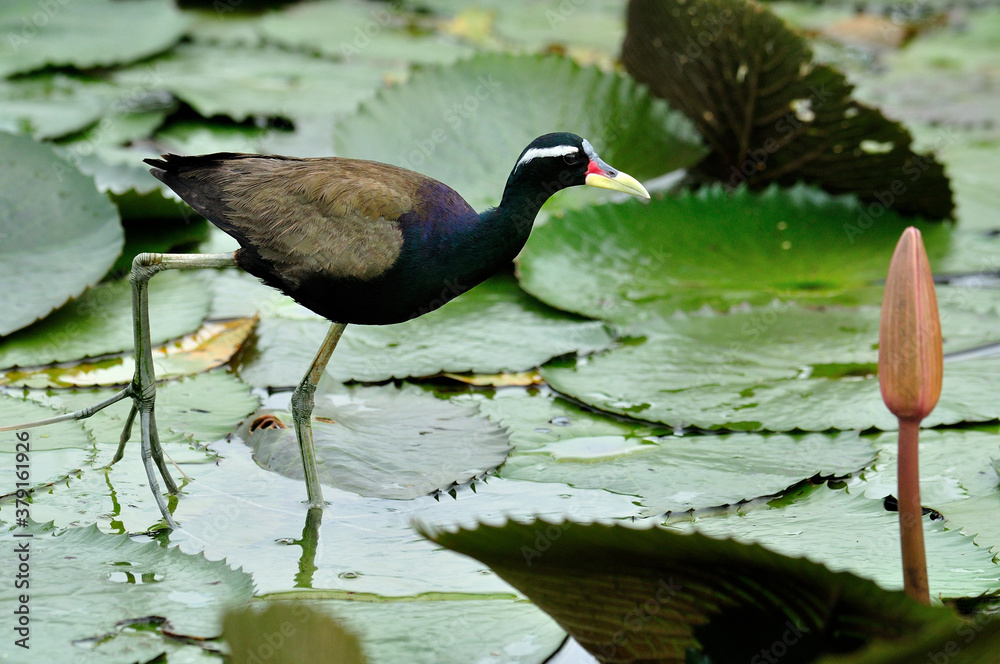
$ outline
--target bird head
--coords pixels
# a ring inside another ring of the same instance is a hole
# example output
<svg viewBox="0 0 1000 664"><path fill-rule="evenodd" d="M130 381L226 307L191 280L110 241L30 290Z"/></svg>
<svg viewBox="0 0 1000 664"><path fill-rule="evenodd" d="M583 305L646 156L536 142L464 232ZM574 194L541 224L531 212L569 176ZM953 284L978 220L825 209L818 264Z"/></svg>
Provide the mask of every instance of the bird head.
<svg viewBox="0 0 1000 664"><path fill-rule="evenodd" d="M612 167L599 157L590 142L573 133L559 132L544 135L537 138L526 147L519 157L511 174L510 181L534 181L548 194L572 186L585 185L613 190L648 199L649 195L645 188L631 176Z"/></svg>

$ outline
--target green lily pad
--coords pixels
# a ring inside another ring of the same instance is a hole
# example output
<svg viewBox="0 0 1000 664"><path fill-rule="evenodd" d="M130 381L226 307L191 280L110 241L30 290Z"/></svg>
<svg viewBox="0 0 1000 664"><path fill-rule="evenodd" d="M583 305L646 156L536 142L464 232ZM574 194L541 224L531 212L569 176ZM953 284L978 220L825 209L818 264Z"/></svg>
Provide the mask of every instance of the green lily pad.
<svg viewBox="0 0 1000 664"><path fill-rule="evenodd" d="M906 215L935 220L952 217L954 205L948 179L934 156L913 152L911 134L899 123L888 120L880 111L856 102L843 74L832 67L815 63L808 43L765 7L745 0L704 0L693 5L681 0L636 0L629 4L626 36L621 53L626 70L694 121L713 151L696 169L711 180L757 188L773 183L789 185L802 181L815 184L834 194L854 193L868 205L886 206Z"/></svg>
<svg viewBox="0 0 1000 664"><path fill-rule="evenodd" d="M922 606L900 593L884 593L868 581L846 573L836 573L802 558L788 558L761 547L695 535L681 535L654 528L641 529L600 524L556 523L537 521L464 529L420 528L423 534L439 544L482 561L554 618L601 662L657 662L673 664L695 661L698 655L717 662L747 662L754 656L795 653L799 662L813 661L818 654L852 652L869 642L883 640L905 644L912 635L928 629L954 629L963 623L950 610ZM776 642L783 648L772 652Z"/></svg>
<svg viewBox="0 0 1000 664"><path fill-rule="evenodd" d="M23 530L4 532L0 537L8 551L20 545L29 547L32 572L30 590L30 657L50 661L64 661L68 652L79 653L80 661L130 664L138 660L147 661L171 649L166 631L174 637L213 638L221 634L219 615L224 606L248 601L254 592L250 576L220 561L210 561L199 555L188 555L175 548L165 548L154 542L140 543L131 541L127 535L106 535L93 526L54 532L33 525L31 539L14 537ZM18 596L12 589L0 596L0 605L9 616L18 605ZM134 635L133 630L146 631L146 635Z"/></svg>
<svg viewBox="0 0 1000 664"><path fill-rule="evenodd" d="M945 527L974 537L976 544L1000 554L1000 526L996 517L1000 502L1000 489L997 476L992 467L993 459L1000 457L1000 436L994 427L984 430L958 429L924 430L920 434L919 457L921 479L920 486L922 504L935 509L945 517ZM878 450L878 458L873 469L866 470L864 488L866 497L877 498L897 494L897 433L879 434L872 442Z"/></svg>
<svg viewBox="0 0 1000 664"><path fill-rule="evenodd" d="M510 448L505 432L478 415L477 409L440 400L414 386L325 389L317 392L312 426L317 454L319 478L326 484L362 495L399 500L406 500L448 489L492 472L504 461ZM262 467L295 479L304 478L301 457L291 413L274 413L269 411L257 413L236 432L254 451L255 458ZM288 424L288 428L263 427L252 430L251 423L262 415L275 415Z"/></svg>
<svg viewBox="0 0 1000 664"><path fill-rule="evenodd" d="M865 497L865 483L846 489L820 488L793 503L697 518L690 522L670 524L671 529L686 532L695 531L714 537L724 537L743 542L755 542L788 556L804 556L838 571L845 570L872 580L885 589L902 589L903 582L899 535L899 515L884 508L882 498ZM947 524L924 517L923 524L931 596L945 598L974 597L983 593L1000 591L1000 569L988 547L975 546L973 539L947 528Z"/></svg>
<svg viewBox="0 0 1000 664"><path fill-rule="evenodd" d="M995 90L1000 82L998 71L1000 64L1000 9L986 5L974 8L964 16L952 15L946 25L925 31L903 48L885 54L877 68L857 76L857 96L884 109L891 116L911 122L929 123L937 126L943 137L948 135L947 128L992 125L1000 110Z"/></svg>
<svg viewBox="0 0 1000 664"><path fill-rule="evenodd" d="M100 284L44 320L0 341L0 367L29 367L129 351L134 347L131 287L127 278ZM155 345L197 330L207 314L211 301L211 294L205 287L203 278L196 273L171 270L150 279L149 287L150 335Z"/></svg>
<svg viewBox="0 0 1000 664"><path fill-rule="evenodd" d="M5 101L0 110L0 130L15 133L25 133L39 139L58 138L84 130L97 122L108 109L108 87L101 83L63 74L49 74L11 80L0 80L0 91Z"/></svg>
<svg viewBox="0 0 1000 664"><path fill-rule="evenodd" d="M813 311L781 302L769 308L719 315L672 316L645 326L643 338L571 365L554 363L542 368L542 375L553 388L601 410L674 426L694 426L706 429L793 431L824 431L830 429L895 429L898 421L882 404L876 373L879 310L873 307ZM923 422L923 426L991 421L1000 416L991 385L1000 360L989 358L972 361L947 361L941 399L936 409ZM997 310L991 292L940 287L938 291L946 348L955 351L995 340Z"/></svg>
<svg viewBox="0 0 1000 664"><path fill-rule="evenodd" d="M477 209L498 204L505 179L520 152L535 137L553 131L572 131L590 140L605 161L640 180L693 164L705 153L691 124L628 78L577 65L567 58L553 57L483 55L445 67L430 67L415 72L407 82L384 91L337 127L334 140L340 155L386 162L422 172L451 186Z"/></svg>
<svg viewBox="0 0 1000 664"><path fill-rule="evenodd" d="M260 21L258 30L269 42L320 53L349 62L359 59L396 62L395 70L404 70L407 63L432 64L446 64L475 53L472 48L440 34L417 34L406 29L412 17L401 10L401 3L381 5L355 1L326 1L298 5L281 12L269 14Z"/></svg>
<svg viewBox="0 0 1000 664"><path fill-rule="evenodd" d="M554 357L572 353L589 353L606 348L611 344L611 337L604 323L580 320L552 309L525 295L510 275L501 275L491 279L436 311L402 324L386 326L349 326L329 366L329 373L341 381L383 381L392 378L432 376L442 372L488 374L523 371L539 366ZM308 368L329 327L329 322L311 317L307 319L265 318L257 327L257 344L248 363L239 368L240 377L255 386L296 386Z"/></svg>
<svg viewBox="0 0 1000 664"><path fill-rule="evenodd" d="M254 410L259 404L258 398L252 394L250 388L225 371L217 370L178 380L163 382L157 386L156 415L160 439L163 444L186 444L218 440L233 431L241 419ZM104 445L117 445L131 402L125 400L81 421L97 443ZM100 388L50 391L47 395L37 391L30 392L29 396L63 412L71 412L82 409L109 397L118 390ZM131 444L138 454L139 429L136 423Z"/></svg>
<svg viewBox="0 0 1000 664"><path fill-rule="evenodd" d="M179 46L151 63L157 75L153 82L160 88L169 91L190 105L205 118L223 114L239 121L252 117L279 117L293 119L301 115L338 114L353 111L361 100L370 97L382 84L382 70L367 63L342 63L289 51L272 46L255 48L188 43ZM120 85L149 85L148 66L117 71L112 79Z"/></svg>
<svg viewBox="0 0 1000 664"><path fill-rule="evenodd" d="M113 264L121 249L124 236L115 207L94 188L93 180L84 176L73 166L55 155L51 147L40 144L27 137L0 133L0 281L4 286L0 299L0 308L4 312L0 326L0 338L34 322L98 282Z"/></svg>
<svg viewBox="0 0 1000 664"><path fill-rule="evenodd" d="M93 455L94 442L84 427L78 422L62 422L40 429L4 432L0 433L0 497L12 494L19 488L28 490L63 479L70 471L84 467ZM49 418L60 414L51 408L4 393L0 393L0 408L3 414L0 426ZM27 471L27 479L18 478L16 474ZM18 488L18 481L27 483L23 486Z"/></svg>
<svg viewBox="0 0 1000 664"><path fill-rule="evenodd" d="M482 411L511 431L511 442L517 447L500 470L500 477L537 482L561 482L580 488L601 489L639 497L645 514L659 514L735 503L761 496L776 494L799 482L815 476L845 476L868 466L876 457L870 441L854 433L836 434L783 435L733 434L713 436L672 436L672 432L646 425L610 419L583 410L562 400L505 392L477 402Z"/></svg>
<svg viewBox="0 0 1000 664"><path fill-rule="evenodd" d="M884 278L899 234L911 223L884 209L873 211L849 197L833 197L807 185L752 194L743 188L731 193L717 185L675 197L658 197L649 204L629 201L570 211L535 230L518 260L520 284L529 292L555 307L593 317L625 321L708 306L723 310L739 304L766 304L773 300L848 304L880 302L860 288ZM949 228L919 224L933 262L948 251Z"/></svg>
<svg viewBox="0 0 1000 664"><path fill-rule="evenodd" d="M187 21L171 0L150 0L142 3L120 2L113 0L88 0L84 2L58 1L40 4L33 0L9 0L0 9L0 34L5 35L0 45L0 77L50 66L71 66L82 69L123 64L136 61L165 50L177 42L185 30ZM114 26L115 39L108 39L108 26Z"/></svg>

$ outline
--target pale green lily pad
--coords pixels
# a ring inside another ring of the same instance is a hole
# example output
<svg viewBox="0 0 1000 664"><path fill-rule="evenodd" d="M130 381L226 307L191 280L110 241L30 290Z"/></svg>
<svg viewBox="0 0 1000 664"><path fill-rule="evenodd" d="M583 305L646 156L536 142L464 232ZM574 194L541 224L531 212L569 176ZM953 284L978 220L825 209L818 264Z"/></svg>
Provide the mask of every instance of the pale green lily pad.
<svg viewBox="0 0 1000 664"><path fill-rule="evenodd" d="M1000 38L1000 8L981 6L963 17L955 16L945 25L924 32L905 47L885 54L880 66L872 72L857 76L857 96L886 110L886 114L912 122L933 123L947 142L950 127L991 126L1000 112L996 92L1000 79Z"/></svg>
<svg viewBox="0 0 1000 664"><path fill-rule="evenodd" d="M498 203L507 177L519 153L537 136L554 131L570 131L589 139L606 162L641 180L693 164L705 153L691 123L628 78L591 67L581 67L567 58L492 55L476 57L449 67L432 67L414 72L408 82L384 91L337 127L335 137L338 154L390 163L424 173L451 186L478 210ZM592 192L590 200L607 199L606 192Z"/></svg>
<svg viewBox="0 0 1000 664"><path fill-rule="evenodd" d="M796 651L796 662L814 661L816 655L854 651L872 641L885 648L910 644L916 634L935 632L937 637L963 624L949 609L924 607L901 593L883 593L872 583L851 574L837 573L802 558L788 558L763 547L693 535L681 535L656 528L638 528L621 525L534 520L464 529L418 527L422 534L441 545L482 561L562 624L598 661L679 664L696 661L752 662ZM784 649L771 650L775 642Z"/></svg>
<svg viewBox="0 0 1000 664"><path fill-rule="evenodd" d="M0 45L0 77L50 66L71 66L82 69L123 64L139 60L167 49L179 40L185 29L187 20L171 0L148 0L144 2L121 2L113 0L89 0L82 2L57 1L41 4L34 0L8 0L0 9L0 34L5 35ZM114 39L109 39L109 26L113 26Z"/></svg>
<svg viewBox="0 0 1000 664"><path fill-rule="evenodd" d="M340 381L383 381L392 378L432 376L442 372L490 374L523 371L539 366L554 357L572 353L586 354L606 348L612 343L610 333L604 323L577 319L552 309L525 295L510 276L500 274L437 310L403 324L384 326L349 326L329 365L329 373ZM254 386L296 386L308 368L330 325L321 319L266 318L257 327L257 342L249 362L238 369L242 378Z"/></svg>
<svg viewBox="0 0 1000 664"><path fill-rule="evenodd" d="M250 117L280 117L293 119L301 115L335 114L353 111L361 100L368 98L382 85L382 71L367 63L342 63L285 50L275 47L251 48L190 43L181 45L151 63L157 74L154 84L160 89L168 90L206 117L226 115L240 122ZM148 84L148 71L142 67L117 71L112 78L121 85Z"/></svg>
<svg viewBox="0 0 1000 664"><path fill-rule="evenodd" d="M40 139L51 139L82 131L97 122L108 109L107 87L103 84L61 74L53 74L13 80L0 80L0 92L5 100L0 110L0 130L16 133L24 133Z"/></svg>
<svg viewBox="0 0 1000 664"><path fill-rule="evenodd" d="M4 532L0 537L6 550L27 542L30 548L32 570L30 592L31 637L30 658L45 661L65 661L71 651L75 661L130 664L154 658L164 651L174 650L164 632L178 637L211 638L221 635L220 613L225 606L249 601L254 592L250 575L231 568L223 561L209 561L202 556L185 554L176 548L165 548L156 542L137 543L125 535L106 535L94 527L68 529L58 534L33 525L31 539L13 537L22 530ZM17 605L17 595L11 588L0 599L4 613L10 615ZM157 638L144 638L131 633L128 620L145 625ZM9 637L4 649L12 647Z"/></svg>
<svg viewBox="0 0 1000 664"><path fill-rule="evenodd" d="M506 432L479 416L478 409L441 400L417 387L384 387L322 389L317 392L312 427L315 440L319 477L324 483L365 496L404 500L435 493L486 475L503 463L510 448ZM302 462L291 413L274 413L267 409L257 413L236 432L253 449L255 458L262 467L295 479L303 479ZM263 415L276 415L289 428L251 428L252 421Z"/></svg>
<svg viewBox="0 0 1000 664"><path fill-rule="evenodd" d="M374 60L397 64L392 69L405 71L405 63L432 64L446 64L475 53L472 48L444 35L410 32L406 29L412 17L402 11L400 3L373 4L369 2L328 0L297 5L281 12L269 14L259 22L258 29L268 42L315 52L349 62L356 60Z"/></svg>
<svg viewBox="0 0 1000 664"><path fill-rule="evenodd" d="M876 375L879 308L811 310L780 302L772 307L720 315L677 315L646 325L644 337L570 366L554 364L543 368L542 375L553 388L602 410L674 426L694 426L707 429L791 431L823 431L829 429L896 429L897 420L883 405ZM936 409L923 422L924 426L996 420L1000 415L992 386L1000 360L990 357L976 361L947 361L941 399ZM982 290L938 287L946 350L960 350L996 340L998 314L993 294Z"/></svg>
<svg viewBox="0 0 1000 664"><path fill-rule="evenodd" d="M164 382L157 385L156 416L160 440L164 443L185 443L213 441L222 438L234 430L242 418L255 409L259 403L258 398L252 394L250 388L225 371L216 370L184 379ZM99 444L117 444L123 426L131 404L131 400L125 400L81 421ZM79 410L111 396L116 390L105 388L94 389L60 390L45 394L33 391L28 395L66 413ZM139 428L136 422L130 446L138 454Z"/></svg>
<svg viewBox="0 0 1000 664"><path fill-rule="evenodd" d="M842 476L857 472L874 461L875 454L870 441L859 437L857 433L792 435L746 434L675 436L661 428L615 420L588 412L561 400L506 391L488 399L476 400L481 410L510 430L515 450L500 470L500 477L537 482L561 482L580 488L601 489L638 497L647 515L736 503L761 496L776 494L799 482L815 476Z"/></svg>
<svg viewBox="0 0 1000 664"><path fill-rule="evenodd" d="M511 598L478 599L473 596L459 600L428 598L402 598L409 601L348 601L340 600L310 601L306 595L305 603L331 616L356 632L371 664L464 664L478 662L513 664L543 663L558 649L566 633L545 613L529 602Z"/></svg>
<svg viewBox="0 0 1000 664"><path fill-rule="evenodd" d="M992 467L993 459L1000 457L1000 437L994 427L986 430L946 429L921 431L919 453L921 504L938 510L946 518L945 527L974 537L976 544L1000 554L1000 490L998 478ZM881 498L889 494L897 495L897 433L882 433L872 441L878 449L878 457L873 470L866 471L864 489L866 497Z"/></svg>
<svg viewBox="0 0 1000 664"><path fill-rule="evenodd" d="M872 580L884 588L896 590L903 588L902 566L899 539L899 514L884 509L883 500L865 497L865 484L861 484L838 490L822 487L793 503L729 514L713 515L687 522L670 524L669 528L684 532L696 531L710 536L731 538L743 542L754 542L787 556L804 556L837 571L844 570ZM973 538L947 529L947 524L924 517L923 524L931 596L944 598L973 597L983 593L1000 591L1000 569L988 547L975 546Z"/></svg>
<svg viewBox="0 0 1000 664"><path fill-rule="evenodd" d="M44 320L0 341L0 367L28 367L128 351L134 348L131 288L127 278L97 286ZM211 293L206 289L204 279L195 272L171 270L151 278L149 285L150 335L155 345L197 330L207 314L211 301Z"/></svg>
<svg viewBox="0 0 1000 664"><path fill-rule="evenodd" d="M260 153L262 142L272 133L269 129L253 126L249 127L221 122L189 121L182 120L168 125L156 133L155 139L162 152L171 152L183 155L192 155L219 152ZM141 163L148 175L149 167Z"/></svg>
<svg viewBox="0 0 1000 664"><path fill-rule="evenodd" d="M93 180L83 175L72 165L56 156L51 147L40 144L27 137L0 133L0 282L4 285L0 300L0 310L4 311L0 325L0 337L27 326L95 284L104 276L121 251L124 236L115 207L95 189Z"/></svg>
<svg viewBox="0 0 1000 664"><path fill-rule="evenodd" d="M57 481L76 469L84 467L94 454L94 442L85 428L78 422L62 422L40 429L0 432L0 497L15 493L19 487L28 490ZM0 391L0 410L3 414L0 426L49 418L60 414L52 409ZM16 474L27 471L28 479L18 478ZM18 482L26 482L25 486L18 487Z"/></svg>
<svg viewBox="0 0 1000 664"><path fill-rule="evenodd" d="M528 292L555 307L593 317L626 321L680 309L693 310L706 305L723 310L745 302L758 306L777 299L807 303L845 303L872 302L870 294L858 289L883 278L900 232L913 223L887 211L873 217L852 197L833 197L817 189L800 185L787 190L773 187L758 195L742 189L732 193L718 186L674 197L658 197L650 203L630 201L569 211L534 231L519 259L519 281ZM947 251L949 229L939 224L921 224L920 228L933 263Z"/></svg>

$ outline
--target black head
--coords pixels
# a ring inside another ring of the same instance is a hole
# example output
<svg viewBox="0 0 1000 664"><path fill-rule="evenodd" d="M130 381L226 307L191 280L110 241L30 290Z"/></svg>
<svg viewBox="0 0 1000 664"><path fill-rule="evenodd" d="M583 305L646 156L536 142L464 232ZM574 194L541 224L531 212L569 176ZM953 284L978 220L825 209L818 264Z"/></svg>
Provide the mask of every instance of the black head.
<svg viewBox="0 0 1000 664"><path fill-rule="evenodd" d="M612 189L649 199L648 193L635 179L615 169L600 159L593 147L588 141L575 134L566 132L555 132L538 137L526 147L518 158L508 180L505 195L512 190L535 191L547 196L567 187L586 185Z"/></svg>

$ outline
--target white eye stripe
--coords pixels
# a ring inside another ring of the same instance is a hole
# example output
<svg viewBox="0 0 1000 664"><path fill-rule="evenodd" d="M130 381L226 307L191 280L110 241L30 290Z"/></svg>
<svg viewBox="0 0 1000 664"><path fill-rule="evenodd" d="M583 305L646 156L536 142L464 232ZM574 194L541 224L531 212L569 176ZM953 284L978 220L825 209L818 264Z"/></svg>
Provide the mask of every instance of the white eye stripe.
<svg viewBox="0 0 1000 664"><path fill-rule="evenodd" d="M514 168L518 168L536 158L555 157L573 154L580 152L577 147L569 145L559 145L555 146L542 148L532 148L526 151Z"/></svg>

